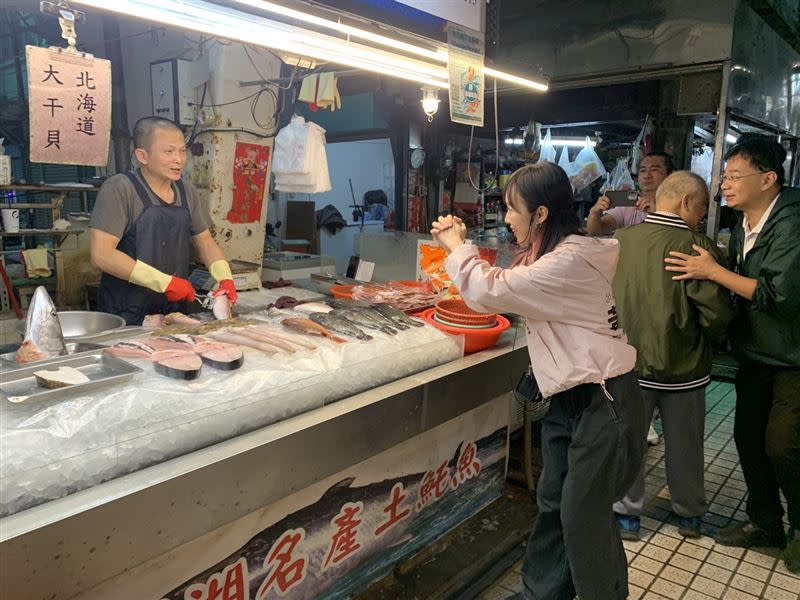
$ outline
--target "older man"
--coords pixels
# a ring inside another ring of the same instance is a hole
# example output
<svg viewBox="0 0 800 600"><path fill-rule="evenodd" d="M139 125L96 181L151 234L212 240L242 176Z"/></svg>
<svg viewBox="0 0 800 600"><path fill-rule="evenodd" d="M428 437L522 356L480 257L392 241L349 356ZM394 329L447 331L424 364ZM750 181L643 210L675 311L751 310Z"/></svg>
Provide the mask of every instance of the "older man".
<svg viewBox="0 0 800 600"><path fill-rule="evenodd" d="M660 266L670 250L681 249L688 252L695 244L716 255L714 242L695 230L707 211L708 193L704 180L687 171L679 171L666 178L657 191L655 211L647 216L644 223L618 231L615 235L621 246L620 261L612 284L620 322L637 352L636 369L648 419L658 406L663 424L667 478L673 511L679 516L679 530L685 537L700 537L701 519L707 509L704 487L704 453L705 388L708 383L715 346L723 341L732 312L729 294L723 287L709 281L676 282ZM627 496L614 506L623 539L638 539L639 521L643 509L645 490L643 469Z"/></svg>
<svg viewBox="0 0 800 600"><path fill-rule="evenodd" d="M727 152L722 191L729 206L743 214L732 233L729 258L734 271L723 267L718 259L701 247L695 246L696 255L687 250L672 252L666 270L678 272L675 280L706 279L723 286L735 294L737 314L730 331L732 349L740 364L736 380L736 406L734 437L748 491L747 508L748 522L720 531L717 540L721 544L744 547L761 546L786 547L783 556L787 569L800 573L800 242L800 189L784 186L786 151L780 144L764 136L754 136L740 142ZM790 530L788 540L784 530L780 491L786 497Z"/></svg>

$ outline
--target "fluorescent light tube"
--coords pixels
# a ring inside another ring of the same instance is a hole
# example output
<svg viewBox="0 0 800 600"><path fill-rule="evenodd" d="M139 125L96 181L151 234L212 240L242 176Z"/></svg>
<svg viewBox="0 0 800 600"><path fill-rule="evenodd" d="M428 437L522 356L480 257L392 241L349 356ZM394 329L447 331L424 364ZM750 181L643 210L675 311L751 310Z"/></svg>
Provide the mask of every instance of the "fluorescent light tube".
<svg viewBox="0 0 800 600"><path fill-rule="evenodd" d="M290 26L196 0L183 0L179 2L160 2L153 0L116 0L112 2L101 0L73 0L78 4L171 26L180 29L187 29L214 36L310 57L323 61L346 65L385 75L401 78L440 88L447 89L446 70L427 63L321 35L311 36Z"/></svg>
<svg viewBox="0 0 800 600"><path fill-rule="evenodd" d="M488 67L484 66L483 71L484 75L525 87L539 91L548 91L549 85L510 74Z"/></svg>
<svg viewBox="0 0 800 600"><path fill-rule="evenodd" d="M555 146L583 147L585 147L586 143L585 139L581 140L577 139L559 138L552 138L551 143ZM597 141L591 140L590 139L589 144L591 147L595 147L597 145Z"/></svg>
<svg viewBox="0 0 800 600"><path fill-rule="evenodd" d="M262 0L234 0L234 2L268 12L291 18L321 27L335 30L355 38L364 39L388 47L434 60L441 63L446 63L448 58L447 50L443 48L432 50L420 47L344 24Z"/></svg>

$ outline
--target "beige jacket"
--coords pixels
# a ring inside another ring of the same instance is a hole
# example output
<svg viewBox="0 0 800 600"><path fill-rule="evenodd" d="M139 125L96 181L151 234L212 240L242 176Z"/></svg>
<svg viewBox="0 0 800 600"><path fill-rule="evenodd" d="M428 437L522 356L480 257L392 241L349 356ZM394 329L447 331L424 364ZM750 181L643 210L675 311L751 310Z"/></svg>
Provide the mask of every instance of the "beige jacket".
<svg viewBox="0 0 800 600"><path fill-rule="evenodd" d="M531 264L505 269L491 266L480 258L476 246L463 245L450 254L445 263L446 270L469 306L476 310L515 313L527 319L527 341L533 371L543 396L548 397L582 384L602 382L633 370L637 351L627 343L626 335L618 325L611 286L619 255L618 241L571 235L566 238L553 250Z"/></svg>

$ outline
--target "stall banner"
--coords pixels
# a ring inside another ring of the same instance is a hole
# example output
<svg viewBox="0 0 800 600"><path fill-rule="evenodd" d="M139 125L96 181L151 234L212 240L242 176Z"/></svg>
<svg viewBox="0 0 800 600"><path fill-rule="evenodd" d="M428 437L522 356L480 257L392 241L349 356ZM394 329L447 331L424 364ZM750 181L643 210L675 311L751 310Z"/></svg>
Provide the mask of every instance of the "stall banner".
<svg viewBox="0 0 800 600"><path fill-rule="evenodd" d="M26 50L28 86L30 162L100 166L107 166L111 124L111 69L110 61L52 48L44 48L27 45Z"/></svg>
<svg viewBox="0 0 800 600"><path fill-rule="evenodd" d="M194 600L301 600L345 598L366 588L373 581L388 574L397 563L414 554L500 496L504 485L510 402L506 394L271 505L198 538L161 557L133 569L95 590L94 599L113 589L115 599Z"/></svg>
<svg viewBox="0 0 800 600"><path fill-rule="evenodd" d="M239 224L260 222L266 189L270 151L270 147L252 143L236 142L233 169L233 195L231 208L226 217L229 222Z"/></svg>
<svg viewBox="0 0 800 600"><path fill-rule="evenodd" d="M484 123L484 76L483 72L484 60L484 35L477 31L458 26L453 23L448 23L448 60L450 117L452 122L482 127Z"/></svg>

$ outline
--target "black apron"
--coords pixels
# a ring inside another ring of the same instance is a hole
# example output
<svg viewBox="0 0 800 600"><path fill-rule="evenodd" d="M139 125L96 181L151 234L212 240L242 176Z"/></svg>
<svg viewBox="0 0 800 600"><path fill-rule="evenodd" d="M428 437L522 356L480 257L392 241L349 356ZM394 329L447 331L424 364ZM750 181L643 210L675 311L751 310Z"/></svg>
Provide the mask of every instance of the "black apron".
<svg viewBox="0 0 800 600"><path fill-rule="evenodd" d="M148 193L149 187L132 172L125 173L132 183L143 206L143 211L120 240L117 249L133 259L141 261L167 274L188 278L191 244L191 219L186 200L186 190L181 180L175 181L175 196L172 204L166 203L153 193L157 201L152 200ZM124 318L127 325L140 325L147 314L167 314L171 312L187 312L187 302L169 302L163 294L131 283L104 272L101 277L98 300L98 307L100 311L116 314Z"/></svg>

